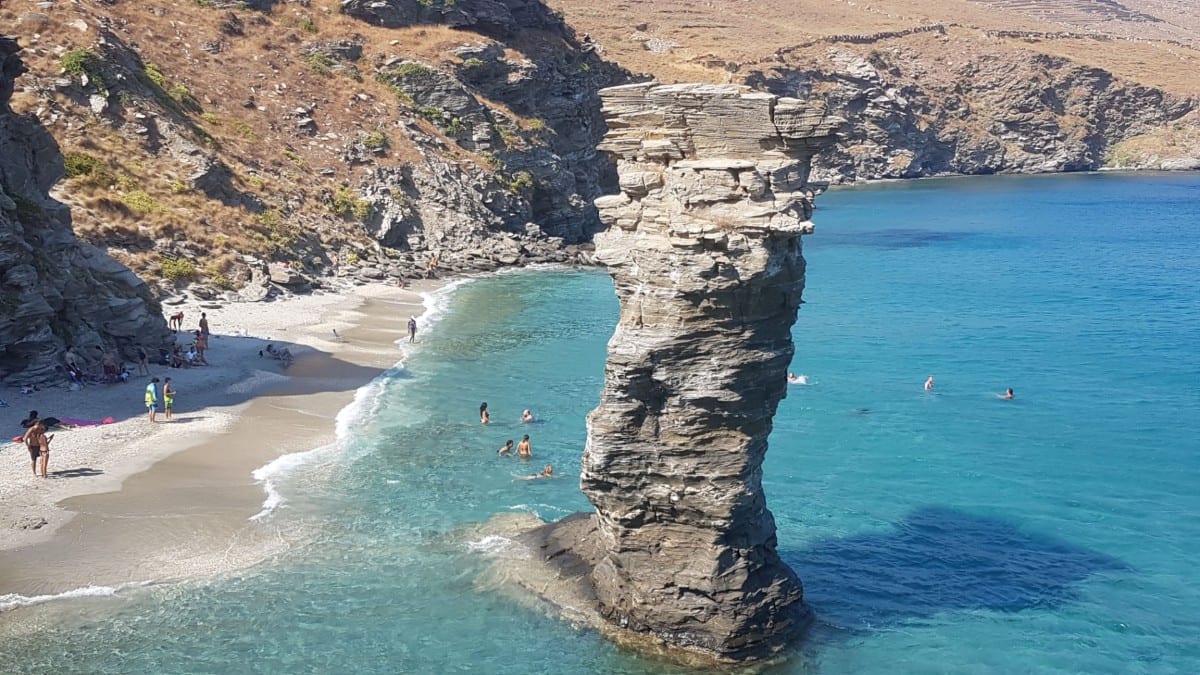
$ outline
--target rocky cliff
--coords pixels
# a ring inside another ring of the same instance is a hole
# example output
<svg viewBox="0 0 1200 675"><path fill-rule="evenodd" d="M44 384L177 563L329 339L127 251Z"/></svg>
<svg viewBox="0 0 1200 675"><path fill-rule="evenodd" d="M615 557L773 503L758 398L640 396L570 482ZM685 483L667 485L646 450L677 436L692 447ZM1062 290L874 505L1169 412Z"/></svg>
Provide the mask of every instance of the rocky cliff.
<svg viewBox="0 0 1200 675"><path fill-rule="evenodd" d="M817 160L817 176L830 182L959 174L1032 173L1091 170L1109 167L1168 169L1200 168L1200 143L1183 144L1159 155L1120 148L1131 139L1200 131L1197 101L1117 78L1107 71L1028 50L955 49L962 40L942 29L901 36L886 35L852 44L780 51L774 64L748 74L747 83L774 93L818 100L844 113L849 123L837 147ZM916 41L943 44L919 49L908 44Z"/></svg>
<svg viewBox="0 0 1200 675"><path fill-rule="evenodd" d="M133 361L137 344L153 352L175 339L143 281L96 247L80 242L73 233L70 210L49 196L48 191L64 174L64 160L55 141L35 119L14 114L8 106L16 78L25 71L16 40L0 36L0 383L20 385L65 379L61 355L68 346L75 346L82 362L99 361L99 350L114 348Z"/></svg>
<svg viewBox="0 0 1200 675"><path fill-rule="evenodd" d="M751 659L773 653L810 620L800 581L776 554L775 526L761 486L761 468L777 405L786 393L786 369L794 350L791 334L805 282L800 237L811 232L813 202L808 180L812 155L832 142L839 120L795 100L721 85L660 85L652 83L617 87L601 91L609 131L599 147L617 157L621 192L595 202L608 230L596 237L596 257L612 274L621 308L618 327L610 342L600 405L589 415L581 485L597 513L543 528L529 538L544 557L585 588L577 596L589 598L604 621L615 630L726 660Z"/></svg>

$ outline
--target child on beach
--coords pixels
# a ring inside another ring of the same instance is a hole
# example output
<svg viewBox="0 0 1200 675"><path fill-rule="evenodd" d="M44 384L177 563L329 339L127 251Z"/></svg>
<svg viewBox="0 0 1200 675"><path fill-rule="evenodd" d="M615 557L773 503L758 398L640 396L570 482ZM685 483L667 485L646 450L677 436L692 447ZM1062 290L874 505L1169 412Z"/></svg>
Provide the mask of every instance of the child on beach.
<svg viewBox="0 0 1200 675"><path fill-rule="evenodd" d="M145 402L148 412L148 418L150 422L155 422L156 418L157 394L157 388L156 386L159 381L158 377L153 377L145 390Z"/></svg>

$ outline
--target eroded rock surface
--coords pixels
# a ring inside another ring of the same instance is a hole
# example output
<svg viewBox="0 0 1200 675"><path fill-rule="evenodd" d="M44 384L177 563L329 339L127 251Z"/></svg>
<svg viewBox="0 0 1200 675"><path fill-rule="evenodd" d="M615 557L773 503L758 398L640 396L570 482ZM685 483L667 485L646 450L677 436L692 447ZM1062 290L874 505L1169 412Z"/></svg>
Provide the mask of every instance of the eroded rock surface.
<svg viewBox="0 0 1200 675"><path fill-rule="evenodd" d="M49 196L48 189L63 176L63 159L53 138L32 118L15 115L8 109L15 78L24 72L16 40L0 36L0 383L23 384L66 381L61 355L69 345L75 347L82 365L99 362L101 349L117 349L132 363L139 344L152 353L175 340L143 281L99 249L78 240L73 233L69 209Z"/></svg>
<svg viewBox="0 0 1200 675"><path fill-rule="evenodd" d="M776 554L775 524L761 487L761 468L776 407L786 392L786 370L794 351L790 330L795 321L805 280L800 237L812 231L813 194L807 181L813 152L833 142L839 120L793 100L732 86L647 84L611 88L601 91L609 131L599 147L617 157L621 192L595 202L608 230L596 237L596 259L612 273L621 306L620 321L610 344L601 404L590 414L581 486L597 511L588 519L572 518L534 532L526 539L578 586L567 602L591 601L604 621L620 631L731 661L771 655L810 620L800 580Z"/></svg>

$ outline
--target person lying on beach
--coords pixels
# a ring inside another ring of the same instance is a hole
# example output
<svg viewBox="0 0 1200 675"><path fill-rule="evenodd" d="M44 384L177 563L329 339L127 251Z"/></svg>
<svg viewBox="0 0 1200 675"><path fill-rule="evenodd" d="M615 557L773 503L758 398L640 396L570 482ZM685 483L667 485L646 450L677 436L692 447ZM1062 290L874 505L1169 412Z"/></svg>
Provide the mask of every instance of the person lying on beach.
<svg viewBox="0 0 1200 675"><path fill-rule="evenodd" d="M520 458L526 460L532 457L530 437L527 433L518 445L517 448L517 453Z"/></svg>
<svg viewBox="0 0 1200 675"><path fill-rule="evenodd" d="M543 478L554 478L553 469L552 465L547 464L541 472L537 474L531 474L521 478L521 480L531 480Z"/></svg>
<svg viewBox="0 0 1200 675"><path fill-rule="evenodd" d="M514 441L510 438L498 451L498 455L502 456L507 454L513 450Z"/></svg>
<svg viewBox="0 0 1200 675"><path fill-rule="evenodd" d="M531 423L534 421L534 417L529 409L525 409L523 412L521 421L524 423Z"/></svg>
<svg viewBox="0 0 1200 675"><path fill-rule="evenodd" d="M1010 400L1015 398L1014 390L1011 388L1007 388L1005 392L1001 394L996 394L997 397L1006 400Z"/></svg>
<svg viewBox="0 0 1200 675"><path fill-rule="evenodd" d="M66 428L68 425L63 424L58 418L51 416L40 418L37 410L30 410L27 418L21 421L21 428L26 429L31 427L40 420L43 425L48 429L59 427Z"/></svg>

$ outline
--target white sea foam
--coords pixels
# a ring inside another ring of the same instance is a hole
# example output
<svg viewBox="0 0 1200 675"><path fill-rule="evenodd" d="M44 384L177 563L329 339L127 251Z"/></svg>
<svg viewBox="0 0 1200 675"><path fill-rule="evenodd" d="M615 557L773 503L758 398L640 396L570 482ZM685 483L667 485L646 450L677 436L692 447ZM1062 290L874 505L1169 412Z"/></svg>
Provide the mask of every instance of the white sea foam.
<svg viewBox="0 0 1200 675"><path fill-rule="evenodd" d="M337 413L335 421L335 440L332 444L301 452L284 455L252 472L254 479L262 483L266 496L260 511L249 519L258 522L268 517L287 500L279 488L285 477L299 468L336 456L348 447L352 429L361 426L363 422L376 414L382 402L387 383L393 374L403 369L412 345L408 345L406 337L395 341L400 346L402 355L399 361L390 368L356 391L353 401ZM468 277L455 280L434 291L420 294L424 310L418 320L424 334L445 316L453 291L474 279Z"/></svg>
<svg viewBox="0 0 1200 675"><path fill-rule="evenodd" d="M0 612L4 612L19 608L41 604L57 600L90 597L106 597L113 596L125 589L145 586L152 582L132 582L115 586L89 586L70 590L55 594L28 596L17 594L8 594L0 595Z"/></svg>
<svg viewBox="0 0 1200 675"><path fill-rule="evenodd" d="M478 540L467 542L466 546L469 551L496 554L504 552L510 549L516 542L506 537L495 535L488 535Z"/></svg>
<svg viewBox="0 0 1200 675"><path fill-rule="evenodd" d="M542 514L544 511L553 513L557 512L562 515L569 515L572 511L555 505L536 503L538 504L519 504L508 507L510 511L520 511L529 513L542 520L548 520Z"/></svg>

